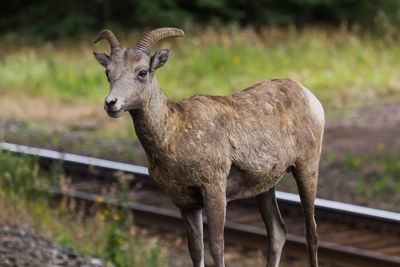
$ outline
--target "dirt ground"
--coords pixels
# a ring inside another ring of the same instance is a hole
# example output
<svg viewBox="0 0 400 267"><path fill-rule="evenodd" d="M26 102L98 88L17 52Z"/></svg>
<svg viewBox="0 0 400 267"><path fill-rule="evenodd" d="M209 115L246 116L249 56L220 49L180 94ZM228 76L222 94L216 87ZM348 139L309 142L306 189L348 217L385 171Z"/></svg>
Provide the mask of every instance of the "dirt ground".
<svg viewBox="0 0 400 267"><path fill-rule="evenodd" d="M399 152L400 144L400 104L396 103L392 103L375 107L365 108L349 113L346 118L339 120L329 121L325 127L323 149L323 154L331 153L339 156L343 156L348 154L361 155L368 157L382 156L382 146Z"/></svg>

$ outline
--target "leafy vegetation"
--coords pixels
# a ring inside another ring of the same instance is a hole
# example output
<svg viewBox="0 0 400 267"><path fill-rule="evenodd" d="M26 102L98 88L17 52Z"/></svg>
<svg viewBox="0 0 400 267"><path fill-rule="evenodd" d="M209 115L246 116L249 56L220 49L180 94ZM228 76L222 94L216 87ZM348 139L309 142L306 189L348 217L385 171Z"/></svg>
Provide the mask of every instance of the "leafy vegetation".
<svg viewBox="0 0 400 267"><path fill-rule="evenodd" d="M164 68L157 71L157 78L168 97L175 101L196 94L208 94L227 95L260 81L271 78L287 77L299 81L314 92L328 110L334 110L358 106L373 100L395 97L400 93L400 77L397 70L400 66L400 45L388 35L386 39L377 39L371 35L343 30L333 31L322 28L315 28L304 30L290 29L286 30L272 29L264 29L259 35L251 29L243 30L233 27L220 30L210 29L193 35L189 35L183 39L167 40L160 45L172 48L170 61ZM50 43L43 45L23 45L7 49L7 54L1 58L3 67L0 73L0 91L12 93L26 93L64 101L101 103L108 92L109 87L102 67L96 63L92 54L93 50L108 50L108 44L104 43L99 47L91 47L90 42L93 36L85 36L80 39ZM120 38L126 46L135 44L138 35L121 34Z"/></svg>
<svg viewBox="0 0 400 267"><path fill-rule="evenodd" d="M102 259L117 266L164 266L160 248L153 242L149 242L132 224L132 218L128 209L117 209L107 205L103 206L99 204L90 208L89 215L87 209L72 199L64 198L60 204L56 203L42 190L54 185L56 180L40 175L36 158L17 156L3 151L0 155L0 207L2 211L0 215L0 222L13 224L22 221L43 235L57 241L62 245L75 249L82 253L92 255ZM59 165L49 173L54 179L60 176ZM122 182L117 192L122 195L128 188ZM65 177L61 179L60 186L62 187L68 184Z"/></svg>

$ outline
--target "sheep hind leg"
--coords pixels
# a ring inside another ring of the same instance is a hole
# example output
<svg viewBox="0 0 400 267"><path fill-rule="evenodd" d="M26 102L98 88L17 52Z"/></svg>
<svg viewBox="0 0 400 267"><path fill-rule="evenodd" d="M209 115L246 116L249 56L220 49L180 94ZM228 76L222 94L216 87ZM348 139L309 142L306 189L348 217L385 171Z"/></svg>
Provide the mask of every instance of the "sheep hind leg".
<svg viewBox="0 0 400 267"><path fill-rule="evenodd" d="M270 190L264 193L257 196L256 199L259 210L266 227L268 235L268 250L267 267L278 267L283 247L285 243L286 229L278 207L276 200L275 193L275 189L271 188Z"/></svg>
<svg viewBox="0 0 400 267"><path fill-rule="evenodd" d="M296 181L299 193L303 211L305 222L306 239L307 243L307 248L309 256L310 266L313 267L317 267L318 265L317 251L318 247L318 239L317 228L314 216L314 203L316 196L317 191L318 171L318 164L310 164L310 166L306 166L299 163L293 171L293 174ZM319 162L317 161L309 161L312 162Z"/></svg>

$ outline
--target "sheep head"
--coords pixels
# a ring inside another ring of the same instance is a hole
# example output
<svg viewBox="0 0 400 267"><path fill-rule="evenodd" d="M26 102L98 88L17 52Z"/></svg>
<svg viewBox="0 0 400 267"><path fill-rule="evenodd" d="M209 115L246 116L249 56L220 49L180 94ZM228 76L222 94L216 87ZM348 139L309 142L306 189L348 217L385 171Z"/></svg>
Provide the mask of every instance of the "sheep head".
<svg viewBox="0 0 400 267"><path fill-rule="evenodd" d="M110 117L117 118L121 116L126 111L140 108L143 103L149 98L151 85L154 77L155 70L162 66L167 62L169 54L169 49L161 49L151 56L151 51L158 41L164 38L172 36L185 36L182 30L174 28L160 28L147 33L134 47L126 48L122 47L114 34L109 30L103 30L92 43L96 43L103 39L107 39L111 47L111 51L110 55L103 53L94 52L94 55L99 64L106 68L106 73L110 86L110 92L106 98L104 104L104 108Z"/></svg>

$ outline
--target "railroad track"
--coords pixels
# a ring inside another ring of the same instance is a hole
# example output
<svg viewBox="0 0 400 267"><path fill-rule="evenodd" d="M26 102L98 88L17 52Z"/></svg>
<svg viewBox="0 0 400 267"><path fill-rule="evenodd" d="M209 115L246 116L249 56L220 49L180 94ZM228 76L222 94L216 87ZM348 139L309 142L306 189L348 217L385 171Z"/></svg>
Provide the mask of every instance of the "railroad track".
<svg viewBox="0 0 400 267"><path fill-rule="evenodd" d="M319 247L319 257L322 266L400 266L400 213L391 212L326 200L317 198L315 203L316 211L316 218L320 240ZM130 205L135 219L135 223L139 225L167 228L181 233L185 230L178 211L172 204L167 196L161 192L150 177L146 167L82 156L73 154L6 143L0 143L3 150L30 155L38 157L41 167L45 168L56 162L62 161L64 170L74 178L70 187L75 189L62 192L53 192L95 203L98 199L98 195L86 192L100 185L112 183L115 178L115 172L122 172L133 175L136 184L140 184L141 188L135 194L135 204ZM230 203L227 210L227 220L225 228L225 239L227 243L233 243L252 248L265 248L267 241L264 226L252 199ZM287 241L284 250L296 255L306 256L304 233L304 225L301 211L301 207L298 195L277 191L278 203L288 230ZM114 202L107 197L105 202ZM78 177L86 177L84 181Z"/></svg>

